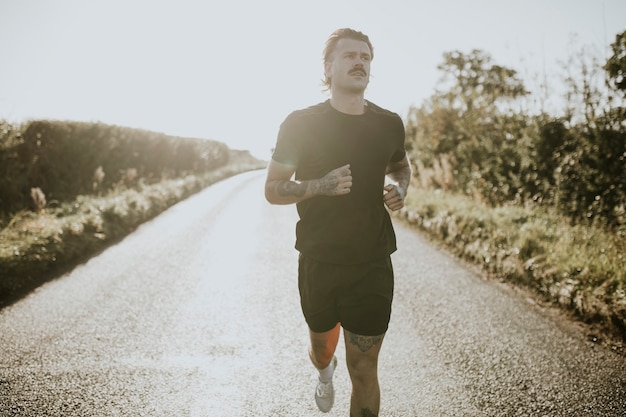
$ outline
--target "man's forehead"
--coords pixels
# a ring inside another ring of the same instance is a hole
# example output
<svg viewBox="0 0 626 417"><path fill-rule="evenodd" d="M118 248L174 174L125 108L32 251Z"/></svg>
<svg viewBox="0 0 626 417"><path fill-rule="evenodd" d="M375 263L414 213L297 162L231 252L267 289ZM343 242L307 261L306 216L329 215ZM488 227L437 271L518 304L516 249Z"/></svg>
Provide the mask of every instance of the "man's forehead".
<svg viewBox="0 0 626 417"><path fill-rule="evenodd" d="M350 51L351 52L366 53L371 54L368 44L364 41L348 38L343 38L339 40L335 49L336 52L346 52Z"/></svg>

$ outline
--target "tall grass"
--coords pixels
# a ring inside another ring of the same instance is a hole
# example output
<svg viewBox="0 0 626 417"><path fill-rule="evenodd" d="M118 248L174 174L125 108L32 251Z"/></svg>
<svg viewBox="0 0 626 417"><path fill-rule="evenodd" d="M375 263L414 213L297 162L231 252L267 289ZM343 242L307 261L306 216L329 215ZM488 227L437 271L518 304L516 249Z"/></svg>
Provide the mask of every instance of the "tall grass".
<svg viewBox="0 0 626 417"><path fill-rule="evenodd" d="M599 226L572 225L569 220L552 210L511 205L491 208L470 197L440 191L415 188L409 193L403 214L406 220L441 242L455 254L478 265L501 278L531 287L549 299L572 310L586 321L601 323L609 327L617 336L626 337L626 261L623 249L626 245L626 237L622 230L616 233Z"/></svg>

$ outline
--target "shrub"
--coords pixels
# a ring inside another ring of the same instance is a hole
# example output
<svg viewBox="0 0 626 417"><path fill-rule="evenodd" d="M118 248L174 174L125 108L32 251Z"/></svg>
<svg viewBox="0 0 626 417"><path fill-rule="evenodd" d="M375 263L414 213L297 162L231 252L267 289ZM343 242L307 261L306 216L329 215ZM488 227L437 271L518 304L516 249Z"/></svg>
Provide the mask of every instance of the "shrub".
<svg viewBox="0 0 626 417"><path fill-rule="evenodd" d="M225 165L229 158L229 148L224 144L216 141L168 136L163 134L97 123L49 121L32 121L16 131L4 123L0 146L0 173L3 179L0 183L0 213L6 215L31 207L30 188L39 188L45 195L49 205L75 199L79 195L104 192L117 186L135 184L140 180L147 184L154 183L165 179L178 178L194 173L204 173Z"/></svg>

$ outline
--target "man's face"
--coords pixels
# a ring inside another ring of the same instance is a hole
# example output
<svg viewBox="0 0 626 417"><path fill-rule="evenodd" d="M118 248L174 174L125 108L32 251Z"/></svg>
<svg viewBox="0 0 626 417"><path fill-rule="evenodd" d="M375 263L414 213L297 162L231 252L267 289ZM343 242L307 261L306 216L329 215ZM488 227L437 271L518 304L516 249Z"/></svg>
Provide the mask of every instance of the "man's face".
<svg viewBox="0 0 626 417"><path fill-rule="evenodd" d="M366 42L357 40L344 38L339 40L329 62L325 62L325 70L326 74L331 80L331 90L336 89L351 93L362 93L366 88L369 82L371 56L371 52Z"/></svg>

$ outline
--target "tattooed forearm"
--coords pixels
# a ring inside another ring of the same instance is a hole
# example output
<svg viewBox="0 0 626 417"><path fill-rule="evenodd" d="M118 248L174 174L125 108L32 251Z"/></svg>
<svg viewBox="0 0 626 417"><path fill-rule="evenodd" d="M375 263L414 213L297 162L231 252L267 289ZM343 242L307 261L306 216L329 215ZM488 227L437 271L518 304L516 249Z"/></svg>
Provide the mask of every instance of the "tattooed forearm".
<svg viewBox="0 0 626 417"><path fill-rule="evenodd" d="M290 196L301 197L305 195L307 189L307 185L302 183L298 183L290 181L281 181L276 184L276 190L278 194L283 197Z"/></svg>
<svg viewBox="0 0 626 417"><path fill-rule="evenodd" d="M391 162L388 164L386 174L395 181L396 181L401 188L406 191L409 185L411 177L411 166L407 156L405 158L397 162Z"/></svg>
<svg viewBox="0 0 626 417"><path fill-rule="evenodd" d="M290 180L293 174L292 170L282 171L278 168L270 168L265 186L265 198L272 204L290 204L297 203L316 196L336 196L348 194L352 185L352 179L349 165L334 169L319 179L311 179L299 181L294 181Z"/></svg>
<svg viewBox="0 0 626 417"><path fill-rule="evenodd" d="M382 341L384 335L372 336L364 336L355 334L351 332L347 332L349 342L359 348L360 352L365 352L377 345Z"/></svg>

